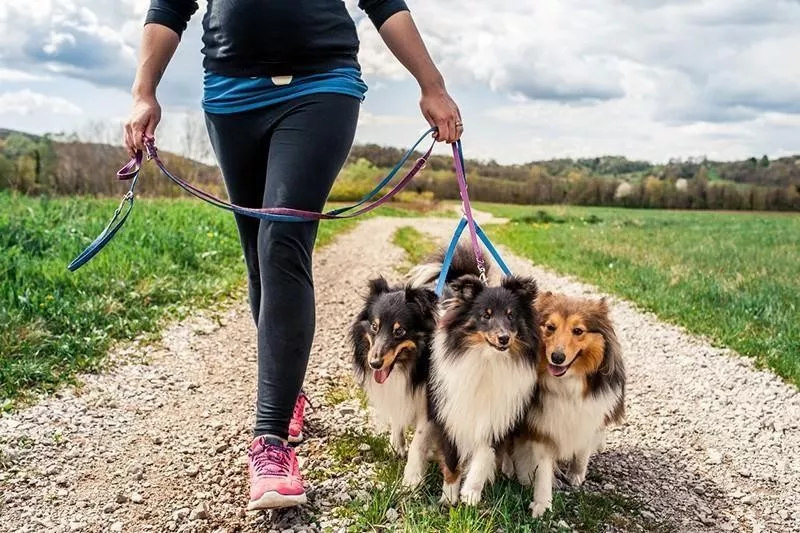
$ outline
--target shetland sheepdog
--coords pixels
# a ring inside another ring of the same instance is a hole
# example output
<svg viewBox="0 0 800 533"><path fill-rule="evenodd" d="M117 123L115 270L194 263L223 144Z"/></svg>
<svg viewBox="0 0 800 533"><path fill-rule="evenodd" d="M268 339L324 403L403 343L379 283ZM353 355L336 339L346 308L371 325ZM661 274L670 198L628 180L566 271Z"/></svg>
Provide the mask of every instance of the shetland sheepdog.
<svg viewBox="0 0 800 533"><path fill-rule="evenodd" d="M574 486L580 486L585 479L590 455L604 446L606 426L622 422L625 414L625 392L626 376L619 343L609 316L609 310L605 299L591 300L546 292L537 299L536 304L542 340L538 362L538 380L535 396L523 425L518 430L510 445L514 470L519 481L524 484L534 483L533 498L530 509L534 517L540 516L551 507L553 477L558 461L569 462L566 479Z"/></svg>
<svg viewBox="0 0 800 533"><path fill-rule="evenodd" d="M423 479L426 464L428 424L425 387L429 371L431 344L437 317L437 295L427 288L404 285L390 286L382 276L368 282L369 290L363 306L350 329L350 340L353 351L352 362L356 381L364 391L374 411L378 428L389 426L391 445L397 456L402 457L406 454L405 429L414 426L415 432L409 447L403 482L406 487L416 487Z"/></svg>
<svg viewBox="0 0 800 533"><path fill-rule="evenodd" d="M459 499L470 506L480 502L484 485L493 480L496 467L496 448L521 421L533 397L537 376L537 358L540 341L534 305L538 287L533 279L513 276L503 278L498 285L487 286L476 276L477 268L468 248L459 246L449 273L447 287L440 304L440 317L434 337L427 391L429 416L444 478L442 502L455 505ZM441 260L419 266L412 274L413 283L426 283L436 278L441 268Z"/></svg>

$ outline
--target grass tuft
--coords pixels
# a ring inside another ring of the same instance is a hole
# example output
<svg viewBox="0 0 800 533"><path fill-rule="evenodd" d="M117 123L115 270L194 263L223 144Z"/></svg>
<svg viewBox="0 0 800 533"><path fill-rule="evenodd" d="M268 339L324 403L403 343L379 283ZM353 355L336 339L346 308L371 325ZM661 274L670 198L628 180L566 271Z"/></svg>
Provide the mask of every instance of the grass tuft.
<svg viewBox="0 0 800 533"><path fill-rule="evenodd" d="M405 251L406 255L404 264L397 266L397 271L402 274L406 273L415 265L419 264L437 250L438 245L432 238L410 226L404 226L397 229L392 236L392 243Z"/></svg>

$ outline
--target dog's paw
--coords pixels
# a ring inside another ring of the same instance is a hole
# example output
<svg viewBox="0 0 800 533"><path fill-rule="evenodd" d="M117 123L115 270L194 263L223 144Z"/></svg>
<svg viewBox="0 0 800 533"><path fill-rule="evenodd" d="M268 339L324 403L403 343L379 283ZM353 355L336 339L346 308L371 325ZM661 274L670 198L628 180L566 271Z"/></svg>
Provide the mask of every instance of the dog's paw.
<svg viewBox="0 0 800 533"><path fill-rule="evenodd" d="M545 514L551 507L551 502L539 502L533 501L529 506L530 511L533 518L538 518Z"/></svg>
<svg viewBox="0 0 800 533"><path fill-rule="evenodd" d="M390 445L395 455L399 458L403 458L407 455L407 450L405 440L401 434L399 437L397 435L393 435L390 440Z"/></svg>
<svg viewBox="0 0 800 533"><path fill-rule="evenodd" d="M472 506L478 505L481 500L481 490L471 487L467 487L465 486L462 490L460 496L461 501L467 505Z"/></svg>
<svg viewBox="0 0 800 533"><path fill-rule="evenodd" d="M586 472L574 472L570 471L567 475L567 480L572 487L578 487L582 485L586 478Z"/></svg>
<svg viewBox="0 0 800 533"><path fill-rule="evenodd" d="M407 489L414 490L422 483L423 479L423 474L419 472L406 472L402 480L402 486Z"/></svg>
<svg viewBox="0 0 800 533"><path fill-rule="evenodd" d="M516 473L513 461L509 455L503 455L501 463L501 470L504 475L509 479L513 480Z"/></svg>
<svg viewBox="0 0 800 533"><path fill-rule="evenodd" d="M448 484L443 485L443 490L439 502L444 505L448 506L452 506L457 505L459 493L458 495L459 488L458 483Z"/></svg>

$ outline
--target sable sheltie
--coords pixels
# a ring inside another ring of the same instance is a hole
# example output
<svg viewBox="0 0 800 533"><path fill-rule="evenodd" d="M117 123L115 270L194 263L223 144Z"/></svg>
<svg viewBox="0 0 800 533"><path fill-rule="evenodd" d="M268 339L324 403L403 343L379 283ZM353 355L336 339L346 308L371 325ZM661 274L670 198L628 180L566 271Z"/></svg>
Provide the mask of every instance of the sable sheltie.
<svg viewBox="0 0 800 533"><path fill-rule="evenodd" d="M391 446L400 458L406 454L405 429L414 426L415 432L409 447L403 482L407 487L414 487L422 481L425 469L428 438L427 404L425 391L429 370L432 337L435 329L438 298L434 292L426 288L401 285L390 287L383 276L369 281L369 291L363 307L351 327L350 339L353 350L352 364L356 380L366 394L375 414L379 426L389 426Z"/></svg>
<svg viewBox="0 0 800 533"><path fill-rule="evenodd" d="M542 341L538 362L538 380L534 400L522 426L511 443L514 470L519 481L524 484L534 483L533 498L530 509L534 517L540 516L551 507L553 476L557 461L569 461L567 480L577 487L585 480L590 455L604 446L606 427L613 423L620 423L624 417L625 373L620 347L610 318L606 299L591 300L546 292L535 301Z"/></svg>
<svg viewBox="0 0 800 533"><path fill-rule="evenodd" d="M454 505L460 499L469 505L476 505L480 500L485 483L494 479L496 464L496 447L522 419L533 397L537 375L536 367L539 339L534 303L538 287L533 279L513 276L504 278L495 286L486 286L478 277L473 257L469 262L469 250L460 246L448 277L452 278L440 304L440 317L434 338L427 392L429 417L438 450L444 479L442 501ZM436 277L441 266L440 262L420 266L412 275L417 283Z"/></svg>

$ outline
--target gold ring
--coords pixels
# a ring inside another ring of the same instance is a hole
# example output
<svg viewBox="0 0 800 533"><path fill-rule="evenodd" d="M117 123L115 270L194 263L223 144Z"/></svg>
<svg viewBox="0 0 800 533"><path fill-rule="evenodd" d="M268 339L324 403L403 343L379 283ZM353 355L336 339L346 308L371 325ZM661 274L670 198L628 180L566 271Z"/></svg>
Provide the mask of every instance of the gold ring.
<svg viewBox="0 0 800 533"><path fill-rule="evenodd" d="M461 122L456 122L455 125L457 127L463 127L463 123Z"/></svg>

